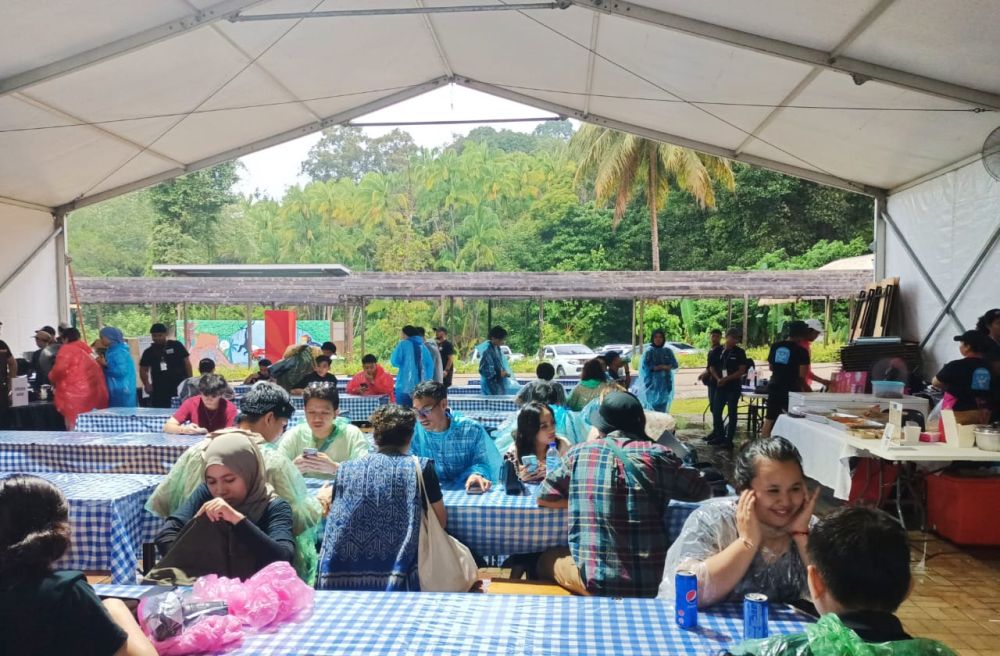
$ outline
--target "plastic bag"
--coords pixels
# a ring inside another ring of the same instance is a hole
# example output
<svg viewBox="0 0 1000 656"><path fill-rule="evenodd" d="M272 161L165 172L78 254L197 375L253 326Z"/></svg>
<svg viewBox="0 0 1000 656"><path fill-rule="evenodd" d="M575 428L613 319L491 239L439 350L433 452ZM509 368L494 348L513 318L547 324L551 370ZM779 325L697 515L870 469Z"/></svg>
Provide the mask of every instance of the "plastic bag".
<svg viewBox="0 0 1000 656"><path fill-rule="evenodd" d="M657 597L673 603L675 596L674 586L676 572L684 570L692 571L698 579L699 605L704 608L727 599L741 599L747 593L763 593L774 603L789 602L808 594L806 579L806 568L790 538L787 550L777 554L763 547L757 553L743 577L732 590L720 589L717 581L711 578L705 561L724 550L738 538L736 523L736 497L727 497L705 501L688 517L679 536L669 548L666 558L663 577Z"/></svg>
<svg viewBox="0 0 1000 656"><path fill-rule="evenodd" d="M954 656L954 652L944 645L933 640L920 638L882 643L866 643L857 634L842 623L837 615L831 613L822 616L816 624L808 625L803 634L776 636L765 639L745 642L731 652L735 656Z"/></svg>
<svg viewBox="0 0 1000 656"><path fill-rule="evenodd" d="M174 656L217 651L234 646L242 640L243 634L242 621L229 613L227 604L218 600L198 601L192 593L173 590L165 593L142 599L138 608L138 617L143 630L153 643L160 656Z"/></svg>
<svg viewBox="0 0 1000 656"><path fill-rule="evenodd" d="M307 345L300 345L290 349L282 359L272 365L270 369L272 380L286 390L290 390L301 380L314 371L315 361L311 347Z"/></svg>
<svg viewBox="0 0 1000 656"><path fill-rule="evenodd" d="M293 619L312 607L315 591L303 582L287 562L279 561L270 564L245 581L210 575L199 578L193 587L192 599L196 601L222 600L228 604L229 612L244 624L257 630Z"/></svg>
<svg viewBox="0 0 1000 656"><path fill-rule="evenodd" d="M108 408L108 392L102 367L97 363L89 346L82 341L78 340L63 345L58 352L55 363L48 377L55 388L55 407L63 415L68 430L72 430L79 414L98 408Z"/></svg>

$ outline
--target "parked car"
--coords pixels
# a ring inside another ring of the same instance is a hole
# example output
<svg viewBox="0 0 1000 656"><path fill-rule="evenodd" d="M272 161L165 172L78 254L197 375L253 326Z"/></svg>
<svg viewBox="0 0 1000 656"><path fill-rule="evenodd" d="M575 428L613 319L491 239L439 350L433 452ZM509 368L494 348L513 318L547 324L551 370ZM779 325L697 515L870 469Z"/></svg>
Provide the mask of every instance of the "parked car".
<svg viewBox="0 0 1000 656"><path fill-rule="evenodd" d="M632 344L607 344L595 350L599 355L603 355L611 351L617 351L625 361L629 361L632 355Z"/></svg>
<svg viewBox="0 0 1000 656"><path fill-rule="evenodd" d="M524 354L517 353L513 353L508 345L501 345L500 348L503 355L507 358L509 362L514 362L525 358ZM480 353L477 349L473 348L466 359L470 363L478 363L480 359Z"/></svg>
<svg viewBox="0 0 1000 656"><path fill-rule="evenodd" d="M689 344L681 342L675 342L669 341L664 344L678 355L691 355L704 353L703 351Z"/></svg>
<svg viewBox="0 0 1000 656"><path fill-rule="evenodd" d="M597 356L591 348L582 344L555 344L553 345L544 345L537 356L539 360L551 363L556 371L558 377L578 375L587 361Z"/></svg>

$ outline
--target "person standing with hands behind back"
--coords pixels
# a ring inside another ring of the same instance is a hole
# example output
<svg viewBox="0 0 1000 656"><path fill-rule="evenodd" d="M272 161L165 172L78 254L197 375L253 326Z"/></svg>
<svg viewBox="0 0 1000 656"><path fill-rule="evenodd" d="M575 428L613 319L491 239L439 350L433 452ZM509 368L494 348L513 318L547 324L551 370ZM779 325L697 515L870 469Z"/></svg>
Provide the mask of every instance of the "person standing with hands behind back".
<svg viewBox="0 0 1000 656"><path fill-rule="evenodd" d="M481 381L481 390L484 395L505 395L505 379L509 375L503 364L503 358L500 348L505 342L508 333L502 326L494 326L489 333L489 344L482 353L479 365L479 370Z"/></svg>
<svg viewBox="0 0 1000 656"><path fill-rule="evenodd" d="M707 443L718 448L732 448L738 421L737 408L742 392L741 382L748 369L746 352L738 346L742 336L741 330L731 327L726 333L725 345L718 354L715 367L709 369L716 383L716 390L712 406L713 422L713 434ZM728 425L724 424L722 411L728 407Z"/></svg>
<svg viewBox="0 0 1000 656"><path fill-rule="evenodd" d="M154 323L149 330L153 344L142 353L140 360L140 376L145 392L150 398L150 406L160 408L171 408L171 398L176 394L179 385L186 379L192 377L192 367L187 349L181 342L167 339L167 327L162 323Z"/></svg>

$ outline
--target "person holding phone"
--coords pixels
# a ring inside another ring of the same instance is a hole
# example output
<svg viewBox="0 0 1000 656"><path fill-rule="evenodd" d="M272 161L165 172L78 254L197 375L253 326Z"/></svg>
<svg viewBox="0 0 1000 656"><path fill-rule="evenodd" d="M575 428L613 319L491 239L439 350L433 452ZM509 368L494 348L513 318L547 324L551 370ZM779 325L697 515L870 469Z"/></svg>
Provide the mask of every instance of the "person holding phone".
<svg viewBox="0 0 1000 656"><path fill-rule="evenodd" d="M278 448L306 478L331 479L335 477L341 463L367 455L371 449L370 443L361 430L339 415L339 393L334 385L315 385L305 388L304 397L306 423L293 427L283 435Z"/></svg>
<svg viewBox="0 0 1000 656"><path fill-rule="evenodd" d="M346 387L346 394L365 396L378 396L382 395L389 396L389 403L395 403L394 378L383 369L378 363L376 356L372 354L366 354L362 359L363 370L351 378Z"/></svg>

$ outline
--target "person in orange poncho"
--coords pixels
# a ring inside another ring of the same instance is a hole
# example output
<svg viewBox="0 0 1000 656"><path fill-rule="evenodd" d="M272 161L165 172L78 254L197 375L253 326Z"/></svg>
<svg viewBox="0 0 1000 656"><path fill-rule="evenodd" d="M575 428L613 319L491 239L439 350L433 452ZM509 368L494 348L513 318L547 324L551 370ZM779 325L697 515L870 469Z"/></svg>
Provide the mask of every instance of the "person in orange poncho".
<svg viewBox="0 0 1000 656"><path fill-rule="evenodd" d="M394 386L394 379L377 362L377 358L372 354L367 354L362 358L363 371L355 375L349 382L346 388L347 394L358 395L388 395L390 403L395 403Z"/></svg>
<svg viewBox="0 0 1000 656"><path fill-rule="evenodd" d="M48 377L55 388L55 407L64 418L68 430L73 430L79 414L98 408L108 408L109 397L103 370L96 360L92 351L80 338L80 332L75 328L67 328L63 334L64 343L57 354L55 363Z"/></svg>

